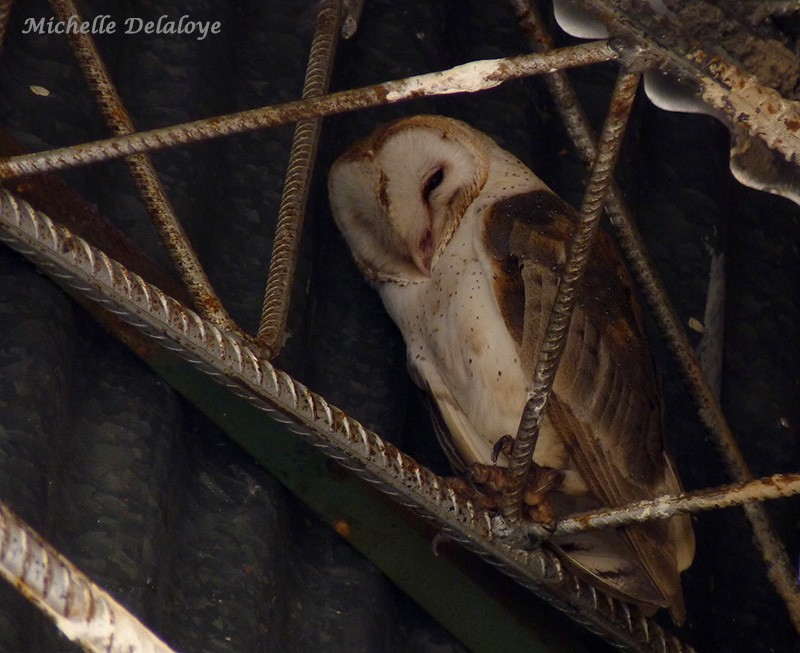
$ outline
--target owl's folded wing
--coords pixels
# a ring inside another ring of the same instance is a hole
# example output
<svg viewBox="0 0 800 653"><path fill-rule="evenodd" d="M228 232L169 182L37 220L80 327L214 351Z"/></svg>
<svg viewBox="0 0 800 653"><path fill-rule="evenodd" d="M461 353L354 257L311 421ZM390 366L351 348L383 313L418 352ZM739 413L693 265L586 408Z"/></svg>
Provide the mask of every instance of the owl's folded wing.
<svg viewBox="0 0 800 653"><path fill-rule="evenodd" d="M598 233L578 298L547 413L591 495L602 504L614 506L681 490L664 451L662 432L662 409L658 381L644 335L641 316L627 272L611 241L602 231ZM532 373L566 256L566 248L575 228L576 212L558 197L548 191L537 191L499 201L485 221L484 239L496 263L496 294L501 311L519 347L527 372ZM694 539L688 518L681 518L623 529L641 564L678 619L683 612L679 576L693 555Z"/></svg>

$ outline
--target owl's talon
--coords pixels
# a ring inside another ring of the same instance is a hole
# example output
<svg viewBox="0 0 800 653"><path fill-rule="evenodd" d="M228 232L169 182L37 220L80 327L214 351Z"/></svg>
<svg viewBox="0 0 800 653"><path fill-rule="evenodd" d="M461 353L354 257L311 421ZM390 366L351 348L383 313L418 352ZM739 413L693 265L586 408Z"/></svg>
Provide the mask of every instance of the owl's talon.
<svg viewBox="0 0 800 653"><path fill-rule="evenodd" d="M499 504L496 500L497 492L493 495L482 492L471 478L466 479L459 477L448 477L447 480L452 488L459 494L467 499L476 503L482 508L488 510L493 510L498 508Z"/></svg>
<svg viewBox="0 0 800 653"><path fill-rule="evenodd" d="M505 434L496 441L492 449L491 460L493 464L496 464L500 456L503 455L510 457L513 451L514 439L511 435Z"/></svg>
<svg viewBox="0 0 800 653"><path fill-rule="evenodd" d="M523 491L523 513L546 528L554 526L556 519L547 495L560 487L565 475L563 471L532 463L528 479ZM474 464L469 468L466 481L462 481L463 485L471 487L473 496L480 505L487 509L498 509L502 504L503 494L508 482L508 468L482 464Z"/></svg>
<svg viewBox="0 0 800 653"><path fill-rule="evenodd" d="M507 476L507 472L506 468L480 464L474 464L468 469L467 476L474 485L479 486L488 490L493 493L498 493L502 492L506 484Z"/></svg>

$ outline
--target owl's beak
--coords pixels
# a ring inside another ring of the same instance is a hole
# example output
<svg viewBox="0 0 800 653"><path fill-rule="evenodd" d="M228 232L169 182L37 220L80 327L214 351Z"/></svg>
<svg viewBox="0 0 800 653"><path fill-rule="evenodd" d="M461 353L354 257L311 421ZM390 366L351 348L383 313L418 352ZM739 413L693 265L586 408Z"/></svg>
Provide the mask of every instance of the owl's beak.
<svg viewBox="0 0 800 653"><path fill-rule="evenodd" d="M418 241L411 246L410 251L411 256L417 268L426 276L431 277L431 266L434 250L434 246L432 230L429 227Z"/></svg>

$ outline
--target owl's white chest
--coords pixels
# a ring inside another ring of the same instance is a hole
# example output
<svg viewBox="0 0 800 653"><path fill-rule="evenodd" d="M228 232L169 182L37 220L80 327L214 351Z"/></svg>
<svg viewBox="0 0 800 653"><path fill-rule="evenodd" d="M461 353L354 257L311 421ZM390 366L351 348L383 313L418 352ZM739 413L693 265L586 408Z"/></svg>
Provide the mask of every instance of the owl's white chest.
<svg viewBox="0 0 800 653"><path fill-rule="evenodd" d="M502 317L495 294L492 263L482 245L482 211L468 211L450 242L435 263L429 281L404 286L386 284L380 289L385 305L403 334L407 345L409 368L416 377L424 381L440 408L454 438L454 443L465 461L489 463L493 444L505 434L515 435L526 398L530 380L526 378L519 360L519 353ZM537 448L536 459L553 457L545 452L550 446L545 438Z"/></svg>

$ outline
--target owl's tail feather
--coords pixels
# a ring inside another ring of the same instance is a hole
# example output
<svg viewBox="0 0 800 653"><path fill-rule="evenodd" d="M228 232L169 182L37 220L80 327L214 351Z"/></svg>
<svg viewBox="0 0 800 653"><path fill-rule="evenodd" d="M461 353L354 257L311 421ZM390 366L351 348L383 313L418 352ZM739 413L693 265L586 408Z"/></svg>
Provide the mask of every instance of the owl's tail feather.
<svg viewBox="0 0 800 653"><path fill-rule="evenodd" d="M676 595L667 597L654 584L651 577L637 559L626 538L617 531L598 531L554 538L547 543L555 549L564 564L595 587L618 599L637 605L645 615L650 616L662 607L668 608L676 624L682 624L686 615L682 594L679 590Z"/></svg>

